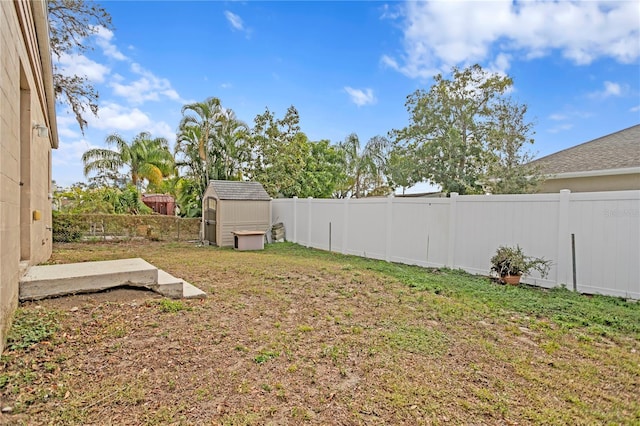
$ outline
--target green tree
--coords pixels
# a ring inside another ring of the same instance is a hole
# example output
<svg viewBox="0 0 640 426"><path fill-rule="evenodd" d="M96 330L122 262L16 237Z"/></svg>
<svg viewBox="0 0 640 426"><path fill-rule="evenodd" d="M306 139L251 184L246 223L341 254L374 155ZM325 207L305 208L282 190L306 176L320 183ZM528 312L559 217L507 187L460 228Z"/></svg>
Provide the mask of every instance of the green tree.
<svg viewBox="0 0 640 426"><path fill-rule="evenodd" d="M334 195L338 198L354 197L358 198L375 195L387 195L391 191L386 182L388 152L390 145L388 139L381 136L372 137L362 149L357 134L352 133L338 146L342 153L344 160L346 177Z"/></svg>
<svg viewBox="0 0 640 426"><path fill-rule="evenodd" d="M203 192L201 189L199 180L187 177L183 177L178 180L176 188L176 202L179 208L179 215L182 217L200 217L202 212L202 198Z"/></svg>
<svg viewBox="0 0 640 426"><path fill-rule="evenodd" d="M180 150L185 153L188 157L193 158L193 151L195 150L201 163L200 168L204 174L203 179L205 187L209 179L209 157L217 158L216 152L209 152L218 149L212 142L217 121L222 110L221 104L219 99L215 97L210 97L204 101L185 105L182 109L183 117L179 126L178 138Z"/></svg>
<svg viewBox="0 0 640 426"><path fill-rule="evenodd" d="M298 187L300 191L296 195L302 198L310 197L319 198L331 198L341 182L346 178L344 171L344 164L343 157L338 149L330 144L330 140L322 140L315 142L307 142L308 152L305 159L305 165L299 177Z"/></svg>
<svg viewBox="0 0 640 426"><path fill-rule="evenodd" d="M50 44L52 54L58 59L67 54L81 53L87 50L86 39L90 36L99 32L101 28L112 29L111 17L97 2L80 0L47 0L49 22ZM58 64L53 62L53 76L54 90L59 101L68 105L71 109L83 133L88 123L84 117L88 109L93 115L97 115L98 109L98 93L88 80L86 76L66 75L61 72Z"/></svg>
<svg viewBox="0 0 640 426"><path fill-rule="evenodd" d="M69 188L58 191L54 194L54 201L57 207L57 210L63 213L80 214L94 213L107 214L149 214L153 211L143 203L140 198L137 189L132 185L128 185L123 188L109 187L88 187L82 183L76 183Z"/></svg>
<svg viewBox="0 0 640 426"><path fill-rule="evenodd" d="M389 185L391 189L402 188L403 195L406 189L411 187L417 183L416 178L420 174L419 169L420 166L412 152L408 148L401 146L394 146L390 152L387 162L387 176Z"/></svg>
<svg viewBox="0 0 640 426"><path fill-rule="evenodd" d="M272 197L287 197L299 194L301 178L305 165L305 161L309 150L307 137L300 132L298 111L291 105L283 118L279 119L268 109L262 114L255 117L250 139L250 154L245 167L245 174L248 179L260 182Z"/></svg>
<svg viewBox="0 0 640 426"><path fill-rule="evenodd" d="M534 192L542 181L541 170L527 164L534 159L534 154L525 148L534 144L533 133L533 123L526 120L527 106L518 104L508 99L501 99L495 107L489 134L489 144L493 157L490 163L483 183L485 191L496 194L517 194Z"/></svg>
<svg viewBox="0 0 640 426"><path fill-rule="evenodd" d="M214 143L218 148L211 152L217 152L218 156L210 161L213 163L213 175L215 179L224 180L241 180L243 166L249 158L249 148L248 141L250 134L249 126L244 122L238 119L235 114L231 109L224 109L218 116L214 134Z"/></svg>
<svg viewBox="0 0 640 426"><path fill-rule="evenodd" d="M108 146L114 146L116 150L97 148L86 151L82 156L85 177L94 172L102 172L107 171L116 172L123 168L128 168L130 181L138 190L145 179L150 182L157 185L162 181L163 177L168 176L174 171L174 158L168 148L168 141L163 138L153 138L148 132L142 132L136 136L130 144L117 134L108 135L105 141Z"/></svg>
<svg viewBox="0 0 640 426"><path fill-rule="evenodd" d="M481 181L485 175L493 157L490 137L494 131L496 107L502 97L511 87L513 83L510 77L486 72L477 64L462 70L453 67L451 79L446 79L440 73L434 77L434 85L427 91L421 89L408 96L406 106L411 116L409 126L392 132L398 144L405 147L414 154L421 165L414 180L427 180L442 187L443 192L477 193L482 191Z"/></svg>
<svg viewBox="0 0 640 426"><path fill-rule="evenodd" d="M205 189L207 184L209 172L206 170L207 162L202 160L199 154L199 142L201 138L202 129L200 127L190 126L185 128L181 128L177 135L175 149L175 153L176 167L180 170L185 172L187 176L193 179L198 185L201 191Z"/></svg>

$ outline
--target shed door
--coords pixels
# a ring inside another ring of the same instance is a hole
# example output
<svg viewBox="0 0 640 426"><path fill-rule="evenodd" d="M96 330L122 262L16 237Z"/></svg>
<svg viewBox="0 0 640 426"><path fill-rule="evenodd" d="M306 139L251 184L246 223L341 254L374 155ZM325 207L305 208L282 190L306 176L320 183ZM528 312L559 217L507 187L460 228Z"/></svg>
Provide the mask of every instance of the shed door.
<svg viewBox="0 0 640 426"><path fill-rule="evenodd" d="M204 232L206 240L213 244L217 244L216 235L216 220L217 200L212 197L208 197L205 206L206 206L204 214L205 224L205 228Z"/></svg>

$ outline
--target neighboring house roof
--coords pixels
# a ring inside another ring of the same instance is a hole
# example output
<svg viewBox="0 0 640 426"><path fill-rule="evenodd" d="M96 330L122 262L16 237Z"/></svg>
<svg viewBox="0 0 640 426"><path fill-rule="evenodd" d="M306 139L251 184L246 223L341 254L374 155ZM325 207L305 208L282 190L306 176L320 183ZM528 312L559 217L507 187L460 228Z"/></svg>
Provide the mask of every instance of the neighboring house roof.
<svg viewBox="0 0 640 426"><path fill-rule="evenodd" d="M271 198L259 182L210 180L209 186L213 189L220 200L252 200L256 201L267 200L265 201L271 200Z"/></svg>
<svg viewBox="0 0 640 426"><path fill-rule="evenodd" d="M583 173L588 174L596 174L600 171L611 171L613 175L617 172L636 172L640 165L640 124L552 154L533 161L528 164L540 167L543 173L553 175L562 175Z"/></svg>

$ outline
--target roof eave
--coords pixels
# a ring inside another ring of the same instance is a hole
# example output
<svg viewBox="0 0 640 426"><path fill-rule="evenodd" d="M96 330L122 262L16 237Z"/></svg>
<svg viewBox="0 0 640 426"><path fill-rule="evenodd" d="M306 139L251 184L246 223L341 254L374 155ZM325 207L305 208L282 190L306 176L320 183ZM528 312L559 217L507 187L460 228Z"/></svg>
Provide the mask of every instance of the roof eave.
<svg viewBox="0 0 640 426"><path fill-rule="evenodd" d="M39 2L33 2L33 12L40 59L43 69L43 76L47 109L48 128L50 133L52 148L57 149L59 144L57 125L57 119L55 107L55 94L53 80L53 69L49 35L49 26L47 4L46 0Z"/></svg>

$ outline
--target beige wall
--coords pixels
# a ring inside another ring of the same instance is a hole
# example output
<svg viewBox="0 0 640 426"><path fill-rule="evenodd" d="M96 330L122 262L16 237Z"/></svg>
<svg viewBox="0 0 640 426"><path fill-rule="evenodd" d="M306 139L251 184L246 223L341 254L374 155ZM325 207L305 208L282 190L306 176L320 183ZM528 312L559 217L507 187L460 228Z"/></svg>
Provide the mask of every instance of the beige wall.
<svg viewBox="0 0 640 426"><path fill-rule="evenodd" d="M43 36L42 30L47 28L45 2L0 1L0 260L0 351L4 345L13 313L17 305L18 285L21 271L20 265L36 264L49 259L52 250L51 231L51 205L48 195L51 191L51 148L56 145L55 118L48 113L53 110L52 100L43 76L50 75L51 65L48 47L44 56L50 62L42 64L37 35ZM42 137L33 128L33 123L45 124L50 130L48 136ZM39 212L40 220L34 220L34 211Z"/></svg>
<svg viewBox="0 0 640 426"><path fill-rule="evenodd" d="M604 176L554 179L549 179L544 182L538 192L543 193L556 193L563 189L568 189L574 192L596 192L607 191L630 190L636 190L640 189L640 172L633 174L627 174Z"/></svg>

